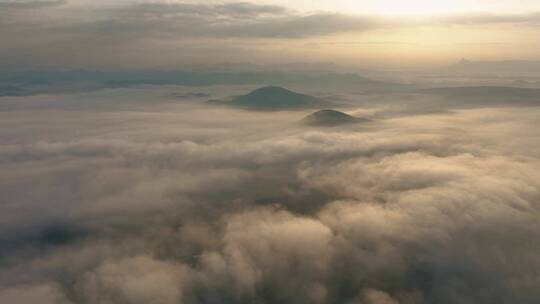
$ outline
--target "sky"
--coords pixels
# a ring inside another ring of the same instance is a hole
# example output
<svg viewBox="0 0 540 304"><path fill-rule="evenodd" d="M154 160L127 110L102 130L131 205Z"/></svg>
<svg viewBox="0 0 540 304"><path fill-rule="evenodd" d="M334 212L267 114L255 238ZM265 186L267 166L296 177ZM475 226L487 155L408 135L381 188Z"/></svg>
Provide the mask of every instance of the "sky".
<svg viewBox="0 0 540 304"><path fill-rule="evenodd" d="M499 13L503 11L506 12L525 13L540 8L538 1L530 0L511 1L507 0L466 0L444 1L416 0L382 0L378 1L372 0L357 1L351 0L321 1L290 1L270 0L260 2L285 6L289 6L301 10L324 10L344 12L387 14L429 14L433 13L440 14L454 13L483 12Z"/></svg>
<svg viewBox="0 0 540 304"><path fill-rule="evenodd" d="M511 1L501 0L483 1L461 0L456 1L398 0L364 1L285 1L279 0L257 1L133 1L129 0L101 1L75 0L0 0L0 38L4 42L0 48L0 66L6 68L50 67L111 69L122 68L150 68L188 64L208 64L230 62L272 63L293 61L332 62L355 66L385 67L430 66L446 64L463 58L486 60L539 59L540 43L538 32L540 1Z"/></svg>

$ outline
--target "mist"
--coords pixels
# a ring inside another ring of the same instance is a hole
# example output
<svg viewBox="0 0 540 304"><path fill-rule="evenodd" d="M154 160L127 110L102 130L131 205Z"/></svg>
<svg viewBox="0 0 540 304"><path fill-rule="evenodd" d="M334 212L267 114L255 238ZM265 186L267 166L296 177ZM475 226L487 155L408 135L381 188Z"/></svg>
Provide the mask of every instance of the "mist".
<svg viewBox="0 0 540 304"><path fill-rule="evenodd" d="M310 110L254 111L207 103L206 95L217 99L248 92L253 86L190 87L162 85L109 89L80 93L3 97L0 129L1 257L0 302L15 303L241 303L536 303L538 295L538 247L533 240L539 237L539 146L536 128L540 111L535 105L484 105L464 109L434 97L422 97L439 106L433 111L423 111L426 100L418 106L387 103L375 108L372 96L348 94L340 97L349 101L339 109L357 116L371 119L369 123L328 128L304 126L298 123Z"/></svg>

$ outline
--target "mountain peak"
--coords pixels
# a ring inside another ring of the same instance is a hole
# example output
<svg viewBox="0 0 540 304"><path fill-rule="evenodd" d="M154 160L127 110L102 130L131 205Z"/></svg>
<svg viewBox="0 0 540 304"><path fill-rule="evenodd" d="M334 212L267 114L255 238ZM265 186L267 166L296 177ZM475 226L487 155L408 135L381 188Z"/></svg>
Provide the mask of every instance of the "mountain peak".
<svg viewBox="0 0 540 304"><path fill-rule="evenodd" d="M297 93L279 86L266 86L255 90L245 95L236 97L231 101L231 105L252 109L261 110L279 110L302 109L318 108L330 105L330 103L324 100L311 96L305 94Z"/></svg>
<svg viewBox="0 0 540 304"><path fill-rule="evenodd" d="M306 125L313 126L324 126L329 127L350 124L365 122L368 122L369 120L352 116L342 112L335 110L329 109L325 109L313 113L305 117L301 122Z"/></svg>
<svg viewBox="0 0 540 304"><path fill-rule="evenodd" d="M248 94L252 94L265 93L263 94L272 93L295 93L292 91L279 86L266 86L264 87L263 87L256 89Z"/></svg>

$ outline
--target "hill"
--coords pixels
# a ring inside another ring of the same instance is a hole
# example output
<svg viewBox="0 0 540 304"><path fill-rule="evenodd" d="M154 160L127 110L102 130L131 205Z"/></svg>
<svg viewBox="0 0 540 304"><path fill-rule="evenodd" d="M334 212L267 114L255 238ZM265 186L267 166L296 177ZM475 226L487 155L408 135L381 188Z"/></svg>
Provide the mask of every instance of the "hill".
<svg viewBox="0 0 540 304"><path fill-rule="evenodd" d="M310 126L325 126L327 127L343 125L360 123L369 121L368 119L358 118L336 110L326 109L328 110L324 110L318 111L309 115L300 121L302 124Z"/></svg>
<svg viewBox="0 0 540 304"><path fill-rule="evenodd" d="M302 109L319 108L330 105L331 103L327 101L311 96L294 92L281 87L273 86L268 86L253 91L245 95L234 97L231 101L227 102L230 105L249 109L262 110L289 110Z"/></svg>

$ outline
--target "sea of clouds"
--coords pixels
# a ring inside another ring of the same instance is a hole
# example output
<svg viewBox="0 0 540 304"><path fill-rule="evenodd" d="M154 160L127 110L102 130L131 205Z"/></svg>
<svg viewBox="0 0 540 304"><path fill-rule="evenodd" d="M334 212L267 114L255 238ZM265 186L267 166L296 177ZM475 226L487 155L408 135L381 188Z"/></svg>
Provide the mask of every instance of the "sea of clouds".
<svg viewBox="0 0 540 304"><path fill-rule="evenodd" d="M297 123L307 112L253 112L205 105L203 100L175 99L172 93L197 95L178 88L139 87L65 95L45 95L1 98L0 116L0 303L87 304L312 303L405 304L440 303L537 303L540 299L540 132L540 109L535 107L489 107L414 115L402 110L398 116L389 108L355 110L356 114L393 112L370 123L338 128L306 128ZM203 88L205 94L216 96L216 92Z"/></svg>

